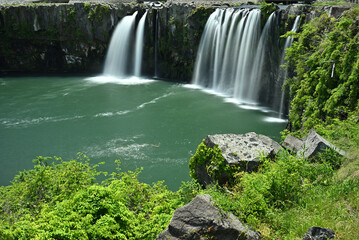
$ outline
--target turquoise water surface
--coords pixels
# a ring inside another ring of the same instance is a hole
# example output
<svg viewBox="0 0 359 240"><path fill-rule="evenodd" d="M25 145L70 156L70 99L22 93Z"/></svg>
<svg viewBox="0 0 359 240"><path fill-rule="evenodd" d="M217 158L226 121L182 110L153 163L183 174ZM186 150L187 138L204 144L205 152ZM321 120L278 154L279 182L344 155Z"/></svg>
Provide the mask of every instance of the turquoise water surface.
<svg viewBox="0 0 359 240"><path fill-rule="evenodd" d="M33 168L32 160L38 156L57 156L67 160L76 158L79 151L90 157L92 163L107 162L99 169L110 172L115 171L115 160L120 158L123 170L134 170L139 167L144 167L139 177L143 181L149 183L163 179L170 189L177 190L182 181L189 180L188 162L199 144L206 135L221 133L243 133L254 131L279 140L280 132L285 126L285 122L270 118L272 112L247 106L240 106L227 99L190 86L159 81L138 79L121 80L101 77L93 78L69 77L18 77L14 78L0 78L0 185L8 185L18 171Z"/></svg>

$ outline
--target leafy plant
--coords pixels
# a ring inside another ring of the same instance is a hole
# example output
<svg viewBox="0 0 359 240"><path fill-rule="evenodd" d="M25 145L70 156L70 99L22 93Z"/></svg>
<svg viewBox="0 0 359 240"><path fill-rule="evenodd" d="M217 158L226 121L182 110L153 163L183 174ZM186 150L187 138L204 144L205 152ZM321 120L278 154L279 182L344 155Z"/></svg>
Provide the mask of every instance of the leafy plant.
<svg viewBox="0 0 359 240"><path fill-rule="evenodd" d="M229 165L223 157L221 149L217 146L211 147L207 147L203 139L203 141L197 148L196 152L190 160L189 164L190 172L190 177L196 180L198 180L197 172L199 171L199 168L205 169L208 175L212 180L212 182L218 182L221 184L225 184L227 183L232 184L233 182L234 173L240 171L240 166L235 166Z"/></svg>
<svg viewBox="0 0 359 240"><path fill-rule="evenodd" d="M314 126L327 121L333 118L346 119L353 112L357 110L359 94L358 79L358 53L359 48L357 41L359 37L357 27L358 21L352 12L357 12L356 7L348 12L339 20L323 15L307 24L302 27L302 31L298 36L298 41L292 45L287 54L290 64L295 67L296 76L286 81L290 89L292 101L289 117L293 130L297 130L302 129L307 130Z"/></svg>
<svg viewBox="0 0 359 240"><path fill-rule="evenodd" d="M19 173L10 186L0 188L0 239L7 239L101 239L154 239L159 233L165 229L171 218L174 210L183 204L178 194L170 191L160 182L150 185L138 181L137 177L141 170L130 172L116 172L101 184L95 182L95 177L101 173L96 170L97 165L91 166L87 157L81 154L77 160L65 161L59 158L48 158L38 157L35 161L34 169Z"/></svg>

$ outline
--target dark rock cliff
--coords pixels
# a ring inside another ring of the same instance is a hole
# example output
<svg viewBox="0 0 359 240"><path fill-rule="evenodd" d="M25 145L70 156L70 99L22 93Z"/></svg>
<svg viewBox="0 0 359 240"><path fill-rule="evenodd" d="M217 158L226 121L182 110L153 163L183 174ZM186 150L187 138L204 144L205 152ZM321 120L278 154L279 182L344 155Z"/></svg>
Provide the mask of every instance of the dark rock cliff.
<svg viewBox="0 0 359 240"><path fill-rule="evenodd" d="M48 73L98 73L102 72L105 57L110 38L117 23L125 16L138 11L137 21L142 16L146 9L150 9L146 23L146 35L144 53L144 75L155 76L155 62L154 51L157 51L157 68L158 77L173 79L177 81L189 81L194 62L197 49L205 23L212 9L203 7L197 8L193 5L187 4L180 5L174 4L163 6L159 9L153 9L144 4L112 3L89 3L80 2L67 4L37 4L15 5L0 5L0 73L18 72L31 73L35 72ZM155 50L155 40L159 41ZM157 22L157 33L155 31Z"/></svg>
<svg viewBox="0 0 359 240"><path fill-rule="evenodd" d="M147 4L136 2L87 2L83 1L73 2L58 4L35 3L21 4L6 4L0 5L0 74L16 72L29 73L74 73L97 74L102 72L107 49L112 33L117 23L125 16L138 11L137 22L148 8L149 10L146 22L144 54L143 75L151 77L155 76L176 81L190 82L198 47L204 27L209 16L215 8L233 6L233 4L221 2L221 4L210 2L203 4L185 1L179 2L168 2L157 8L153 8ZM323 8L319 10L307 5L295 5L282 12L282 21L294 21L293 16L298 14L317 15L324 11L338 15L342 9ZM281 32L289 30L284 27Z"/></svg>

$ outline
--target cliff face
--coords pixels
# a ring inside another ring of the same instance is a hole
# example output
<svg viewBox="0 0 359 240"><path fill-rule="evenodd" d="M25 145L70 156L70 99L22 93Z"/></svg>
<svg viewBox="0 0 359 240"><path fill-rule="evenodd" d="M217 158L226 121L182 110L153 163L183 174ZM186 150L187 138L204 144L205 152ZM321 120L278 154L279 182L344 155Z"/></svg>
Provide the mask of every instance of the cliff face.
<svg viewBox="0 0 359 240"><path fill-rule="evenodd" d="M114 3L104 4L94 4L78 2L67 4L33 4L12 6L0 5L0 72L52 72L56 73L69 72L96 73L102 72L105 57L110 38L117 23L125 16L138 11L137 21L149 7L143 4ZM147 17L144 54L144 75L155 76L155 65L158 76L176 80L189 81L197 49L203 28L212 8L196 8L192 5L185 4L161 7L161 9L150 9Z"/></svg>
<svg viewBox="0 0 359 240"><path fill-rule="evenodd" d="M146 21L143 72L145 76L155 76L172 80L190 82L198 47L205 24L210 14L221 5L215 4L210 4L199 6L189 2L175 3L166 3L157 8L139 3L105 3L72 2L64 4L42 4L0 5L0 73L14 72L35 73L80 73L93 74L102 72L107 49L112 33L117 23L124 17L138 11L137 22L146 10L149 10ZM293 21L293 15L302 13L319 15L320 11L315 11L310 7L301 6L291 7L284 11L282 15L282 21ZM290 29L282 28L283 32ZM226 3L223 7L230 6Z"/></svg>
<svg viewBox="0 0 359 240"><path fill-rule="evenodd" d="M123 5L116 6L109 4L97 4L93 5L84 3L76 3L72 4L44 4L40 5L36 4L13 6L0 6L0 55L1 71L32 72L97 72L101 71L109 39L112 32L117 21L130 12L135 10L129 6Z"/></svg>

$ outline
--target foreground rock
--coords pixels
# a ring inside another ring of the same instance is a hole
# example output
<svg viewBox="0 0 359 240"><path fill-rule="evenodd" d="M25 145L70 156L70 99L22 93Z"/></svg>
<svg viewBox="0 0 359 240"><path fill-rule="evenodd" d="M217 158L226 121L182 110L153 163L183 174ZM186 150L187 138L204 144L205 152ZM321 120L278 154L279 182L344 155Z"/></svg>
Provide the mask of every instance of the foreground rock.
<svg viewBox="0 0 359 240"><path fill-rule="evenodd" d="M199 195L190 202L190 203L176 210L166 231L160 234L157 239L159 240L194 239L212 239L231 240L236 239L240 240L249 239L260 239L260 234L243 224L232 214L225 213L214 206L210 195Z"/></svg>
<svg viewBox="0 0 359 240"><path fill-rule="evenodd" d="M270 138L266 136L252 132L244 134L226 134L208 135L203 142L207 149L197 149L195 156L191 159L191 163L194 167L195 174L191 174L191 176L198 180L202 185L206 186L216 181L221 185L232 181L233 167L238 168L234 171L245 171L249 172L254 171L259 167L261 156L269 157L273 158L281 148L279 144ZM215 150L218 147L220 151ZM212 150L215 152L213 156ZM206 161L202 161L204 157Z"/></svg>
<svg viewBox="0 0 359 240"><path fill-rule="evenodd" d="M319 227L311 227L304 236L303 239L304 240L321 240L334 239L335 235L335 233L333 230Z"/></svg>
<svg viewBox="0 0 359 240"><path fill-rule="evenodd" d="M269 137L259 134L252 132L244 134L227 134L209 135L205 138L205 142L206 146L212 148L216 145L221 149L222 155L228 164L241 166L245 171L251 171L255 170L258 166L261 155L268 157L274 157L280 149L280 145Z"/></svg>
<svg viewBox="0 0 359 240"><path fill-rule="evenodd" d="M307 158L312 158L318 155L318 153L323 152L327 149L331 148L332 149L342 156L346 156L346 153L335 146L328 141L317 133L316 133L314 129L311 129L308 134L307 137L301 140L290 135L288 135L282 144L282 146L292 152L297 152L298 156L303 156Z"/></svg>

